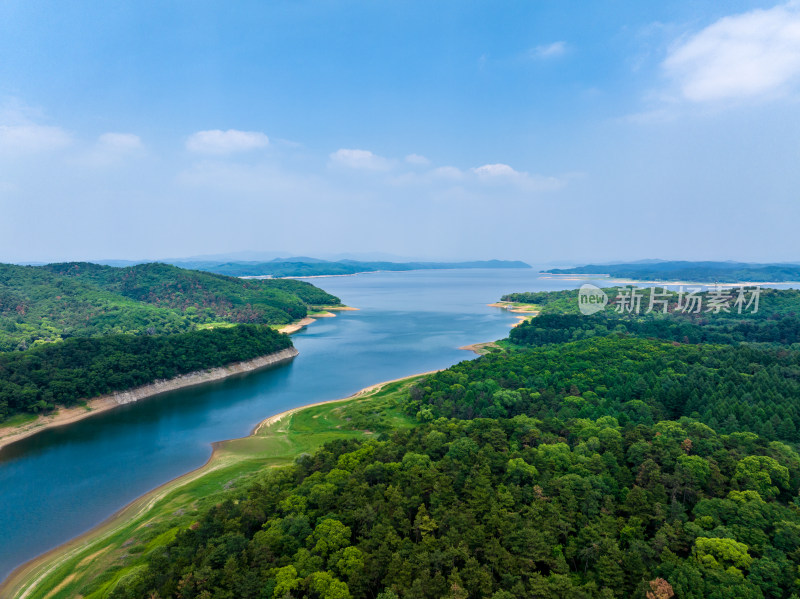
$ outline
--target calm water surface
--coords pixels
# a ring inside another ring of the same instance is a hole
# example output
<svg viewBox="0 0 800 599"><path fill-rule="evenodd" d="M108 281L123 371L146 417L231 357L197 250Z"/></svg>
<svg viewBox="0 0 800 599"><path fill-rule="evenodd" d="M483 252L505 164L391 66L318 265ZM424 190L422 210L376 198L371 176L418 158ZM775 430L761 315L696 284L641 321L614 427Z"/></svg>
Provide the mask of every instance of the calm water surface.
<svg viewBox="0 0 800 599"><path fill-rule="evenodd" d="M486 307L507 292L576 288L580 283L539 278L535 270L472 270L464 271L420 271L401 273L375 273L346 277L316 278L309 280L360 310L340 313L338 317L322 319L292 337L300 355L288 365L151 398L65 427L52 429L0 450L0 580L7 576L13 568L91 528L135 498L165 482L202 465L212 453L210 442L246 436L260 420L276 413L313 402L345 397L373 383L445 367L475 356L457 347L504 337L516 319L501 309Z"/></svg>

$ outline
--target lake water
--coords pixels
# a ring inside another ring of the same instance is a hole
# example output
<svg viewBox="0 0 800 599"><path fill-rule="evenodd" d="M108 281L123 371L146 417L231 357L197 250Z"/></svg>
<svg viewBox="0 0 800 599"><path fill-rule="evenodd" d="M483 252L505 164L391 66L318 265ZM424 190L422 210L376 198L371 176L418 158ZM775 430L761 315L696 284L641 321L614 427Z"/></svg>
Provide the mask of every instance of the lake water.
<svg viewBox="0 0 800 599"><path fill-rule="evenodd" d="M535 270L464 270L373 273L354 276L315 278L309 280L360 311L342 312L335 318L324 318L292 336L300 355L290 364L148 399L60 428L48 430L0 450L0 581L15 567L93 527L137 497L167 481L202 465L211 455L211 442L248 435L257 423L267 417L293 407L347 396L373 383L449 366L476 356L457 347L505 337L515 318L501 309L486 307L508 292L577 288L577 282L539 278Z"/></svg>

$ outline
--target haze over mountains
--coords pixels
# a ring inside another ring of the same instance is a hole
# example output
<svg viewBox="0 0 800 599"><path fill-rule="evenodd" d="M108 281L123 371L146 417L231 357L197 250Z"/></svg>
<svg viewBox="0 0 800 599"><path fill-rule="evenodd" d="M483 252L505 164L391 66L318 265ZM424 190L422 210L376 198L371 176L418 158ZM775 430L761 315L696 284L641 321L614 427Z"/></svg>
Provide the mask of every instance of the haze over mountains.
<svg viewBox="0 0 800 599"><path fill-rule="evenodd" d="M232 276L271 277L292 277L338 275L349 275L363 272L425 270L433 269L518 268L531 268L530 264L520 261L496 260L484 260L453 262L423 261L421 260L399 261L392 254L373 253L368 255L375 256L386 256L386 258L361 259L339 258L331 260L305 256L271 257L272 252L238 252L231 254L223 254L200 256L178 259L166 259L157 261L188 269L199 270ZM146 263L151 261L99 260L99 264L122 267ZM351 254L339 254L345 256Z"/></svg>

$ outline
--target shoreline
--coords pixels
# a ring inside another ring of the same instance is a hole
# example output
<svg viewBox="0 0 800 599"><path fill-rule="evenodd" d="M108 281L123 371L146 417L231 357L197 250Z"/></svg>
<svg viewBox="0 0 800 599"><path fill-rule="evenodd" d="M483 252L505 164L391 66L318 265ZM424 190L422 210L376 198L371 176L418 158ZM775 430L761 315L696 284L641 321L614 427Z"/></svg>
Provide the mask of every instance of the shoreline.
<svg viewBox="0 0 800 599"><path fill-rule="evenodd" d="M296 357L299 353L293 346L284 350L263 356L214 368L187 373L170 379L157 380L142 386L112 393L84 400L84 404L68 407L62 407L53 413L46 415L40 415L32 421L16 426L0 427L0 452L5 447L48 429L64 426L113 409L121 405L132 403L164 393L220 380L284 363ZM277 331L286 334L291 334L304 328L319 318L336 316L332 311L353 311L359 308L344 306L326 306L324 311L291 324L281 326Z"/></svg>
<svg viewBox="0 0 800 599"><path fill-rule="evenodd" d="M288 362L298 355L296 348L292 347L248 360L229 364L224 366L187 373L170 379L155 380L151 383L134 388L115 392L86 400L85 404L62 408L51 414L38 416L34 421L12 427L0 427L0 452L5 447L46 430L67 425L116 408L121 405L132 403L168 392L217 381Z"/></svg>
<svg viewBox="0 0 800 599"><path fill-rule="evenodd" d="M523 314L526 316L514 316L519 320L510 327L515 328L519 326L524 322L533 318L539 315L540 311L541 310L529 309L525 306L533 305L514 302L509 302L500 301L492 303L486 305L489 307L496 307L515 314ZM467 346L459 349L472 349L472 346Z"/></svg>
<svg viewBox="0 0 800 599"><path fill-rule="evenodd" d="M460 350L472 351L479 356L485 355L491 353L492 349L501 349L494 340L489 342L485 342L475 343L463 346L458 348ZM512 326L517 326L516 324Z"/></svg>
<svg viewBox="0 0 800 599"><path fill-rule="evenodd" d="M280 326L277 331L286 334L291 334L301 330L314 322L319 318L328 318L337 316L332 312L339 311L355 311L360 309L348 306L326 306L323 311L304 318L296 322ZM350 275L341 275L345 277Z"/></svg>
<svg viewBox="0 0 800 599"><path fill-rule="evenodd" d="M261 421L256 425L248 436L216 442L213 443L215 452L218 445L251 437L257 436L260 430L277 423L286 418L306 409L320 406L362 398L370 393L377 392L387 385L418 377L434 374L441 371L440 369L410 375L394 379L384 381L365 387L347 397L329 400L325 400L291 408L279 413L268 417Z"/></svg>
<svg viewBox="0 0 800 599"><path fill-rule="evenodd" d="M133 518L146 514L157 502L176 490L219 468L229 465L220 457L226 444L258 436L259 431L303 410L325 405L365 398L370 394L378 392L387 385L437 373L440 369L410 375L377 383L363 388L347 397L321 401L288 409L264 419L257 424L248 436L212 442L212 453L204 464L186 473L179 475L136 498L115 512L100 523L81 534L31 559L12 570L4 580L0 581L0 598L12 597L23 599L31 594L36 588L37 583L45 578L67 560L75 556L92 544L100 541L116 532L116 526L123 526ZM50 564L50 559L61 556ZM22 595L16 593L24 588Z"/></svg>

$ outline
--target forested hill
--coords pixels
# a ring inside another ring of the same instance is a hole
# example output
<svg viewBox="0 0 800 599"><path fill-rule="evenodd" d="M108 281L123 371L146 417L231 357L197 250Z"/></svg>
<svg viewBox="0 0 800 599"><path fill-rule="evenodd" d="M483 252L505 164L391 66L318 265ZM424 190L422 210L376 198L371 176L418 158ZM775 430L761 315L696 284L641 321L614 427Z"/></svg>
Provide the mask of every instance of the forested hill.
<svg viewBox="0 0 800 599"><path fill-rule="evenodd" d="M266 325L286 324L306 316L310 307L339 304L341 300L308 283L290 280L245 280L155 263L119 268L88 263L65 263L42 266L0 265L0 421L20 413L47 411L100 395L199 370L221 366L273 353L292 346L291 339Z"/></svg>
<svg viewBox="0 0 800 599"><path fill-rule="evenodd" d="M770 309L754 336L767 332L771 319L784 323L785 335L752 340L738 329L742 318L723 319L715 324L716 342L709 343L703 330L714 316L698 319L671 314L578 316L557 311L566 293L535 298L552 312L522 325L492 353L423 378L398 401L417 425L397 430L370 424L379 439L331 442L314 455L299 455L294 466L267 471L260 482L230 493L228 500L185 523L171 542L151 542L121 576L105 578L111 598L162 597L433 599L523 598L794 599L800 592L800 427L800 345L792 334L800 292L783 290L770 299ZM689 325L687 337L676 341L674 326Z"/></svg>
<svg viewBox="0 0 800 599"><path fill-rule="evenodd" d="M381 271L398 271L444 269L486 269L531 268L529 264L519 261L494 260L463 262L403 262L343 260L339 261L329 261L318 259L299 257L297 258L277 259L267 262L229 262L225 263L212 261L192 262L174 262L180 266L235 276L257 276L290 277L333 275L347 275L359 273Z"/></svg>
<svg viewBox="0 0 800 599"><path fill-rule="evenodd" d="M564 275L593 275L604 274L614 278L641 280L665 281L720 282L728 283L743 282L800 282L800 265L783 263L767 264L732 262L649 261L640 263L603 264L603 265L591 264L574 268L550 269L545 273Z"/></svg>
<svg viewBox="0 0 800 599"><path fill-rule="evenodd" d="M46 342L78 336L97 336L122 333L154 335L184 332L221 323L283 324L305 317L310 306L339 304L339 299L306 282L287 280L245 280L204 272L188 270L165 264L151 263L122 268L86 263L62 263L42 266L23 266L0 264L0 351L23 350L38 342Z"/></svg>

